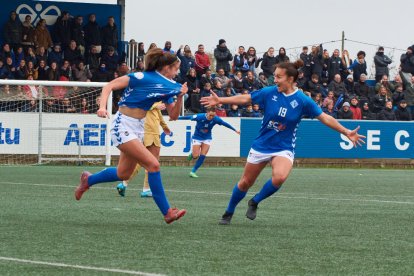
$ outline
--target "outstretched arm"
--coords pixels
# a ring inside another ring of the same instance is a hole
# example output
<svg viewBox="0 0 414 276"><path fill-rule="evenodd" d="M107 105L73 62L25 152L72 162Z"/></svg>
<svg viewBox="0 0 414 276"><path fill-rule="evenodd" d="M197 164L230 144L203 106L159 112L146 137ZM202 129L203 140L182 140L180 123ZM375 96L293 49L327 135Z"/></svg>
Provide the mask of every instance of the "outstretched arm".
<svg viewBox="0 0 414 276"><path fill-rule="evenodd" d="M176 102L171 104L167 105L167 110L171 121L172 120L177 120L177 119L179 116L182 105L183 97L187 92L188 90L187 83L184 83L181 88L181 93L178 95L177 100Z"/></svg>
<svg viewBox="0 0 414 276"><path fill-rule="evenodd" d="M230 104L245 105L251 103L251 95L249 94L238 95L230 97L219 97L213 92L211 92L211 95L207 97L202 97L200 101L202 105L207 106L207 107L214 106L220 103L223 104Z"/></svg>
<svg viewBox="0 0 414 276"><path fill-rule="evenodd" d="M353 143L356 148L357 145L361 146L361 143L365 143L366 142L362 139L367 137L364 136L359 134L358 135L359 126L355 129L354 130L350 130L341 125L336 119L329 115L325 113L323 113L317 117L316 118L324 124L329 127L346 136Z"/></svg>
<svg viewBox="0 0 414 276"><path fill-rule="evenodd" d="M194 115L189 115L187 116L182 116L178 117L178 120L191 120L192 119Z"/></svg>
<svg viewBox="0 0 414 276"><path fill-rule="evenodd" d="M122 76L124 77L117 78L113 80L103 87L101 95L100 106L99 104L99 109L96 114L100 117L108 117L109 115L106 108L108 99L109 96L112 91L117 90L123 89L127 87L129 83L129 79L131 79L127 76Z"/></svg>
<svg viewBox="0 0 414 276"><path fill-rule="evenodd" d="M232 126L228 123L221 119L220 118L219 124L236 132L236 133L240 134L240 131L237 130Z"/></svg>

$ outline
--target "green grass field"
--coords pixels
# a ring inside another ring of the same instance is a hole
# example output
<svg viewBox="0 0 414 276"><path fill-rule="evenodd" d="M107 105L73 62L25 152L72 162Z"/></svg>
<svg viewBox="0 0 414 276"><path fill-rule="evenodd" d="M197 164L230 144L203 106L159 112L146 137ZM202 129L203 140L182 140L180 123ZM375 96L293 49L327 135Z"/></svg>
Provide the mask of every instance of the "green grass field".
<svg viewBox="0 0 414 276"><path fill-rule="evenodd" d="M245 216L247 201L271 175L267 168L237 210L230 226L219 226L218 221L225 209L233 186L242 172L242 168L200 168L198 180L188 178L189 168L182 167L162 168L163 179L171 205L187 209L188 215L170 225L165 224L152 199L143 199L138 196L143 177L142 172L130 185L125 198L120 198L114 188L116 183L96 185L79 201L75 201L73 191L77 183L82 167L0 167L0 275L116 275L124 273L143 275L336 275L414 275L414 171L403 170L307 169L295 169L279 193L260 204L256 221L250 221ZM101 168L91 166L90 171L95 172Z"/></svg>

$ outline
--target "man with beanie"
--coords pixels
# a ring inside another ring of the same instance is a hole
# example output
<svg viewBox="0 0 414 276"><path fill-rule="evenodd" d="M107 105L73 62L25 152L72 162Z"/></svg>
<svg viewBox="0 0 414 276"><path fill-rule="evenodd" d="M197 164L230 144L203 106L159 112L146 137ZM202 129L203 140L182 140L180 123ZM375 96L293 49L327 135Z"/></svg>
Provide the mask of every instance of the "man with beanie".
<svg viewBox="0 0 414 276"><path fill-rule="evenodd" d="M214 51L214 56L216 60L216 71L218 71L221 69L225 70L224 71L226 76L228 76L230 71L230 64L229 62L233 60L233 57L226 45L226 41L223 39L219 39L219 43Z"/></svg>
<svg viewBox="0 0 414 276"><path fill-rule="evenodd" d="M384 47L380 46L375 56L374 55L375 72L376 70L375 78L377 83L382 79L383 75L389 76L389 72L388 65L392 63L392 61L388 56L384 54Z"/></svg>
<svg viewBox="0 0 414 276"><path fill-rule="evenodd" d="M362 115L362 120L375 120L376 118L376 114L375 114L370 111L369 104L368 102L365 102L363 105L361 113Z"/></svg>
<svg viewBox="0 0 414 276"><path fill-rule="evenodd" d="M401 100L396 110L395 111L396 120L401 121L411 121L412 119L412 117L410 111L407 107L407 101L405 100Z"/></svg>
<svg viewBox="0 0 414 276"><path fill-rule="evenodd" d="M400 59L401 65L400 64L401 68L400 74L403 80L403 82L410 82L412 74L414 73L414 59L413 48L411 45L409 48L408 46L406 53L401 55Z"/></svg>
<svg viewBox="0 0 414 276"><path fill-rule="evenodd" d="M344 102L341 109L338 111L337 116L338 119L347 119L352 120L353 118L353 114L351 110L350 111L350 106L349 102Z"/></svg>

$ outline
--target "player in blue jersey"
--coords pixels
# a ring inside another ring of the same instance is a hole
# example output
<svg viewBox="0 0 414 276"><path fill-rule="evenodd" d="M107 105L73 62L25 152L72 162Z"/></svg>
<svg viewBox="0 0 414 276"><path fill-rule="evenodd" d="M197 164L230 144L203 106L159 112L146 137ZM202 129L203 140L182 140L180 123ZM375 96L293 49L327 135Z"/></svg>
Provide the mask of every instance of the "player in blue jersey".
<svg viewBox="0 0 414 276"><path fill-rule="evenodd" d="M277 65L274 74L274 79L276 86L267 87L248 94L220 98L215 94L201 99L201 103L206 106L213 106L219 104L232 104L243 105L251 103L259 104L265 110L261 128L257 137L253 142L242 177L234 187L228 206L219 223L223 225L229 225L237 205L244 197L266 165L270 162L272 170L272 176L255 196L249 200L246 215L251 220L255 219L259 203L266 198L277 192L289 175L293 166L296 132L301 119L305 115L312 118L316 118L329 127L345 135L355 146L361 144L363 136L358 133L359 126L353 130L346 129L334 118L322 112L313 100L296 87L296 82L298 75L298 68L303 67L303 63L300 59L294 63L281 63Z"/></svg>
<svg viewBox="0 0 414 276"><path fill-rule="evenodd" d="M209 107L205 110L208 112L189 116L184 116L177 118L180 120L187 120L196 121L196 127L194 133L192 137L192 151L189 156L187 160L198 159L189 175L194 178L198 178L196 172L203 163L210 148L211 143L212 139L212 129L216 124L224 126L234 131L240 135L240 132L216 115L216 111L215 107Z"/></svg>
<svg viewBox="0 0 414 276"><path fill-rule="evenodd" d="M125 88L119 104L119 109L112 124L111 137L114 144L121 151L118 166L106 169L94 174L87 172L82 172L80 183L75 192L75 197L78 201L91 186L99 183L125 180L129 179L135 168L137 163L141 164L148 172L148 181L155 202L164 216L165 222L170 223L185 215L186 211L175 208L171 208L165 195L161 179L159 160L142 144L142 138L144 134L144 119L147 112L155 102L162 101L166 104L170 118L174 121L178 118L183 99L188 89L186 84L181 85L172 80L176 75L181 63L175 55L168 53L163 53L162 49L157 48L148 52L146 56L146 71L133 73L116 79L107 84L102 90L100 105L97 115L104 118L109 116L106 106L111 91ZM176 95L177 101L173 102Z"/></svg>

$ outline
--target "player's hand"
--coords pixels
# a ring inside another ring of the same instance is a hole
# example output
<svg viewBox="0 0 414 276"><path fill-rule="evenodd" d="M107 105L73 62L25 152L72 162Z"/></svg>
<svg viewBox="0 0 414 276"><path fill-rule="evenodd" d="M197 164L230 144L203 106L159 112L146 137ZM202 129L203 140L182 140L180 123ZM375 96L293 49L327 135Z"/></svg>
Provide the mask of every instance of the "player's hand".
<svg viewBox="0 0 414 276"><path fill-rule="evenodd" d="M161 111L166 109L166 105L163 103L161 103L157 105L156 104L156 108L159 110L161 110Z"/></svg>
<svg viewBox="0 0 414 276"><path fill-rule="evenodd" d="M240 130L236 130L238 131L234 131L239 135L241 134Z"/></svg>
<svg viewBox="0 0 414 276"><path fill-rule="evenodd" d="M208 107L215 106L220 103L219 98L215 92L211 91L211 95L207 97L203 97L200 99L200 103L204 106Z"/></svg>
<svg viewBox="0 0 414 276"><path fill-rule="evenodd" d="M100 108L97 112L98 117L105 118L109 118L109 115L106 109L107 108Z"/></svg>
<svg viewBox="0 0 414 276"><path fill-rule="evenodd" d="M169 128L165 128L163 131L165 134L170 136L172 132L171 131Z"/></svg>
<svg viewBox="0 0 414 276"><path fill-rule="evenodd" d="M188 91L188 89L187 82L185 82L182 86L180 92L182 92L178 95L181 96L185 95Z"/></svg>
<svg viewBox="0 0 414 276"><path fill-rule="evenodd" d="M359 134L358 133L359 128L360 130L360 126L357 127L357 128L351 131L346 135L349 140L351 140L355 148L357 145L362 146L361 142L362 143L366 144L364 143L366 142L362 139L367 137Z"/></svg>

